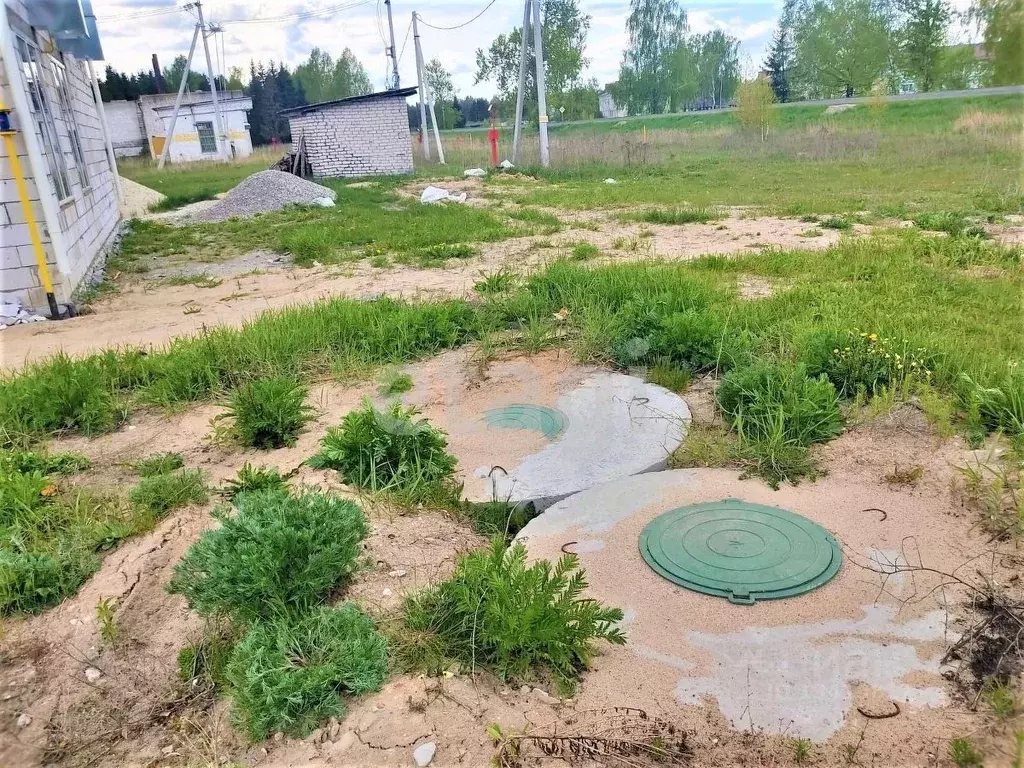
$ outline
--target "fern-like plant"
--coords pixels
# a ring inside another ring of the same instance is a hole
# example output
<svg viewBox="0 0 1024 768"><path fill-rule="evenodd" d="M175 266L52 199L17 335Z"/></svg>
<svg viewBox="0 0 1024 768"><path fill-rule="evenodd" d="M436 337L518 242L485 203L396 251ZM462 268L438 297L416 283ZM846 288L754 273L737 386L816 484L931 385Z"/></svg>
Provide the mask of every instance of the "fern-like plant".
<svg viewBox="0 0 1024 768"><path fill-rule="evenodd" d="M313 408L304 403L308 391L305 386L289 378L270 378L243 383L231 395L227 415L233 418L235 430L244 445L265 449L271 449L294 444L300 430L313 416Z"/></svg>
<svg viewBox="0 0 1024 768"><path fill-rule="evenodd" d="M348 412L340 427L330 429L322 441L320 451L308 460L310 467L336 469L348 484L375 492L392 492L412 502L435 501L458 492L451 486L457 460L448 453L446 435L423 419L416 418L419 412L414 407L404 408L397 401L385 412L376 410L367 400L361 408Z"/></svg>
<svg viewBox="0 0 1024 768"><path fill-rule="evenodd" d="M445 655L467 666L474 664L489 667L503 679L527 679L544 670L552 674L561 686L571 688L581 671L587 667L595 651L594 641L602 639L614 644L623 644L626 638L616 624L623 618L622 610L582 597L588 583L575 555L565 555L554 565L544 560L528 566L526 547L517 542L507 549L502 538L494 538L489 549L473 552L461 557L451 578L407 600L403 608L406 625L415 632L430 634L439 643Z"/></svg>
<svg viewBox="0 0 1024 768"><path fill-rule="evenodd" d="M343 695L357 695L380 688L388 673L388 643L376 630L372 621L354 605L347 604L337 609L319 608L297 620L282 617L269 622L257 622L234 649L224 674L230 684L237 718L252 740L261 740L278 730L303 738L320 722L330 716L342 717L344 713Z"/></svg>
<svg viewBox="0 0 1024 768"><path fill-rule="evenodd" d="M287 490L287 479L281 476L276 467L253 467L249 462L245 462L235 478L226 482L222 492L228 499L233 500L242 493L271 490Z"/></svg>
<svg viewBox="0 0 1024 768"><path fill-rule="evenodd" d="M167 591L185 596L191 608L205 616L232 616L244 622L286 614L297 615L320 604L330 592L345 583L356 567L361 542L369 531L361 509L353 502L315 493L293 496L284 490L244 493L236 498L237 516L221 510L215 512L221 527L204 532L177 565Z"/></svg>

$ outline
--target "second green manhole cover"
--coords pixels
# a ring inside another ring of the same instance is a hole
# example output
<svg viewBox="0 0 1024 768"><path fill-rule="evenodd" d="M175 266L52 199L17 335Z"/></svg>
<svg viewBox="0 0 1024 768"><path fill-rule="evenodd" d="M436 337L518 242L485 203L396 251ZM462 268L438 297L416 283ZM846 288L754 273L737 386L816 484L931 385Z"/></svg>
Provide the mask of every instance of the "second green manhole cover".
<svg viewBox="0 0 1024 768"><path fill-rule="evenodd" d="M781 509L730 499L678 508L656 518L647 525L640 536L640 551L647 563L662 576L677 584L702 593L724 597L737 604L751 604L758 600L784 598L808 592L824 584L838 572L841 564L841 551L835 539L819 525L803 517Z"/></svg>
<svg viewBox="0 0 1024 768"><path fill-rule="evenodd" d="M544 434L548 439L552 440L559 436L567 424L567 419L561 411L552 408L527 404L518 404L489 410L485 412L484 419L488 426L511 429L537 431Z"/></svg>

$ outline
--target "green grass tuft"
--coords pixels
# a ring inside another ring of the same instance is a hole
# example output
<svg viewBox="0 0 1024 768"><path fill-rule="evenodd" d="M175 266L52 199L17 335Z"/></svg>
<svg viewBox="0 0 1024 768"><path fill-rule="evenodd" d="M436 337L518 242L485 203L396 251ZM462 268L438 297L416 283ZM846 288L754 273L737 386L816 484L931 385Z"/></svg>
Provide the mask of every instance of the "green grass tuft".
<svg viewBox="0 0 1024 768"><path fill-rule="evenodd" d="M166 452L162 453L156 453L132 463L132 468L140 477L150 477L169 473L184 467L183 456L177 452Z"/></svg>
<svg viewBox="0 0 1024 768"><path fill-rule="evenodd" d="M965 737L956 737L951 739L948 746L947 753L949 758L957 768L980 768L984 762L984 757L978 750L970 739Z"/></svg>
<svg viewBox="0 0 1024 768"><path fill-rule="evenodd" d="M287 491L288 487L286 478L282 477L276 467L253 467L249 462L245 462L235 478L227 481L223 489L224 494L230 501L243 493L262 491Z"/></svg>
<svg viewBox="0 0 1024 768"><path fill-rule="evenodd" d="M318 608L299 619L280 618L255 624L235 648L227 665L225 676L230 683L237 721L253 741L260 741L278 730L302 739L327 717L344 717L344 696L356 696L379 689L386 678L388 669L388 645L369 618L352 604L337 608Z"/></svg>
<svg viewBox="0 0 1024 768"><path fill-rule="evenodd" d="M716 209L702 207L679 207L675 208L654 208L623 215L625 219L663 225L681 225L691 223L706 223L724 218L724 214Z"/></svg>
<svg viewBox="0 0 1024 768"><path fill-rule="evenodd" d="M294 444L300 431L306 423L313 418L313 408L304 403L309 389L304 385L290 378L271 378L242 383L231 395L226 415L234 419L234 428L243 445L265 449L272 449Z"/></svg>
<svg viewBox="0 0 1024 768"><path fill-rule="evenodd" d="M648 370L647 377L648 381L676 393L684 393L692 380L692 372L687 368L681 367L667 360L659 361Z"/></svg>
<svg viewBox="0 0 1024 768"><path fill-rule="evenodd" d="M505 293L509 292L517 283L519 275L515 272L502 267L498 271L488 275L481 273L481 279L474 284L474 291L481 294L490 295Z"/></svg>
<svg viewBox="0 0 1024 768"><path fill-rule="evenodd" d="M410 374L394 370L388 370L382 375L379 386L378 391L381 396L388 397L402 394L411 390L414 386L414 382Z"/></svg>
<svg viewBox="0 0 1024 768"><path fill-rule="evenodd" d="M525 546L517 542L507 549L502 537L495 538L488 550L476 551L460 557L451 578L407 599L404 608L405 622L412 635L406 647L397 650L401 662L414 666L444 657L460 662L466 669L475 665L490 668L502 679L527 680L547 672L564 688L571 688L594 654L596 639L623 645L626 636L617 627L623 612L582 596L588 584L575 555L564 555L555 566L545 560L527 566Z"/></svg>
<svg viewBox="0 0 1024 768"><path fill-rule="evenodd" d="M282 490L246 493L236 496L237 516L220 509L214 513L221 527L203 533L177 566L167 591L184 596L192 609L205 616L229 616L245 622L286 614L298 615L322 603L331 592L344 584L355 570L361 543L369 531L361 509L352 502L314 493L293 496Z"/></svg>
<svg viewBox="0 0 1024 768"><path fill-rule="evenodd" d="M457 460L448 452L445 434L417 416L419 412L413 407L403 408L400 403L393 403L387 411L377 411L369 401L347 414L339 427L331 428L321 442L321 450L307 461L311 467L338 470L347 484L373 492L389 492L411 502L449 502L456 498L459 490L452 485Z"/></svg>
<svg viewBox="0 0 1024 768"><path fill-rule="evenodd" d="M203 472L198 469L184 469L176 472L143 477L129 493L129 499L133 504L148 510L161 517L171 510L192 504L205 504L210 497Z"/></svg>
<svg viewBox="0 0 1024 768"><path fill-rule="evenodd" d="M819 223L819 227L827 229L839 230L843 231L852 229L852 222L845 218L832 216L822 219Z"/></svg>

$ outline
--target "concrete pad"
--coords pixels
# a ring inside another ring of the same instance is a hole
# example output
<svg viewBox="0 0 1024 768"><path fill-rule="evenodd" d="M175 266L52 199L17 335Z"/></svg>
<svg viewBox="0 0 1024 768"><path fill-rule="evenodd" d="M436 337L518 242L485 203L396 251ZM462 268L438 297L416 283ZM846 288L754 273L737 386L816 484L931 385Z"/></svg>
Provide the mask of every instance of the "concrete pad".
<svg viewBox="0 0 1024 768"><path fill-rule="evenodd" d="M691 415L684 400L674 393L635 377L577 364L565 353L551 352L492 361L481 379L467 351L457 350L407 367L415 386L401 398L405 403L418 406L431 423L447 431L450 451L457 457L466 497L474 502L498 499L533 503L542 510L557 500L597 484L664 467L669 454L680 444ZM501 409L507 409L515 416L503 419Z"/></svg>
<svg viewBox="0 0 1024 768"><path fill-rule="evenodd" d="M984 550L985 542L971 535L957 518L936 514L934 498L907 496L889 488L828 481L773 491L757 480L741 480L727 470L673 470L634 476L592 488L560 501L529 523L519 534L534 558L558 559L564 551L576 552L588 575L590 596L625 610L626 646L608 649L586 680L579 707L614 698L619 706L634 706L686 723L690 707L712 708L735 729L767 730L824 742L839 732L857 707L884 712L898 704L904 714L896 724L880 719L871 728L907 728L912 719L949 728L944 709L951 701L940 675L940 658L950 636L945 597L928 573L892 574L909 560L942 567L962 562ZM642 559L638 546L639 533L653 518L680 506L728 498L781 507L809 518L833 534L843 548L844 566L831 582L805 595L741 606L677 586L658 575ZM868 508L887 509L885 521Z"/></svg>

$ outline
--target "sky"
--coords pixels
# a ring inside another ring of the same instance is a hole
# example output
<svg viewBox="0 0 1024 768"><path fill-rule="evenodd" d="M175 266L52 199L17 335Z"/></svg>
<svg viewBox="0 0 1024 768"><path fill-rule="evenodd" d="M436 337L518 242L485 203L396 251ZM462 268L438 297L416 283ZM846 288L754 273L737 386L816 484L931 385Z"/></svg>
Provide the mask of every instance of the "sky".
<svg viewBox="0 0 1024 768"><path fill-rule="evenodd" d="M207 21L222 23L224 32L209 38L215 73L237 65L247 72L250 60L283 62L291 67L305 60L313 47L319 47L336 57L348 46L365 67L376 90L385 88L389 64L385 51L388 21L382 0L249 0L204 0L203 7ZM106 61L120 71L134 72L150 66L151 53L157 53L162 66L168 66L176 55L188 53L196 16L181 9L184 0L92 0ZM523 0L498 0L477 20L456 30L443 31L421 26L420 33L425 61L437 57L451 73L457 94L490 97L495 89L489 82L474 84L475 50L488 47L492 38L522 23ZM721 29L740 40L740 64L747 77L758 71L782 6L782 0L692 0L684 3L692 33ZM616 80L627 37L624 26L629 7L628 0L580 0L580 8L592 17L585 54L591 61L584 76L597 78L601 85ZM420 12L421 25L452 26L469 20L484 8L489 0L392 0L396 45L400 54L399 76L403 85L415 85L416 77L410 22L412 10ZM268 19L346 6L351 6L313 17L255 23L238 23L244 19ZM192 69L205 71L202 45L198 46Z"/></svg>

